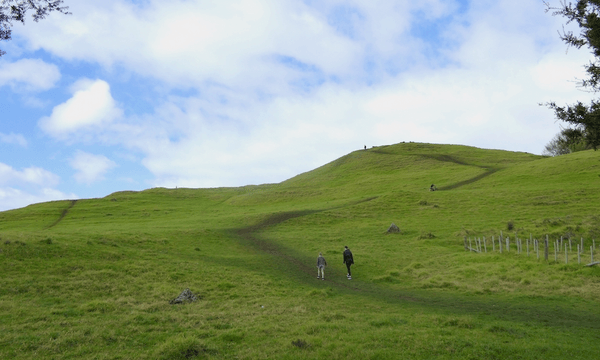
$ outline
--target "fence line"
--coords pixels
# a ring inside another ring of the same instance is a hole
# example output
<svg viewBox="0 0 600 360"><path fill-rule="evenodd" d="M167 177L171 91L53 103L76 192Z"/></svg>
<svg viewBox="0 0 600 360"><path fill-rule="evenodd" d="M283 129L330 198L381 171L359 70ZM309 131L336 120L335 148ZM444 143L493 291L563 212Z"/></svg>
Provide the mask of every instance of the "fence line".
<svg viewBox="0 0 600 360"><path fill-rule="evenodd" d="M566 265L569 261L569 253L573 253L573 246L572 239L568 237L568 243L562 236L551 243L554 250L554 262L558 264L559 258L559 254L564 247L564 259ZM474 237L473 240L464 235L464 247L466 251L470 251L478 253L488 253L487 242L486 237ZM510 253L511 240L509 235L505 237L501 231L497 241L495 236L491 236L492 245L491 250L495 253L497 249L501 255L503 252ZM540 259L540 241L532 237L530 233L530 237L525 241L526 245L526 256L530 257L530 244L538 260ZM582 236L576 246L577 263L581 264L585 249L585 242ZM520 239L515 232L515 237L513 241L517 255L523 254L523 239ZM595 239L592 240L589 250L590 263L585 266L592 266L600 263L600 262L594 262L594 253L596 249ZM549 254L550 248L549 237L547 234L543 242L544 250L544 260L549 262ZM496 241L499 246L496 248Z"/></svg>

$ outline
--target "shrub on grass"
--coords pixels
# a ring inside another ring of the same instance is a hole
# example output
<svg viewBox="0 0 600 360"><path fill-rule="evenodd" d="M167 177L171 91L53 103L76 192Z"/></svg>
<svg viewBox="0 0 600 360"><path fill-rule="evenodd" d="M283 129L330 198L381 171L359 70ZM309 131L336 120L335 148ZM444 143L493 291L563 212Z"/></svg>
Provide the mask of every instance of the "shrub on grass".
<svg viewBox="0 0 600 360"><path fill-rule="evenodd" d="M507 225L507 229L508 231L512 231L514 228L514 223L512 221L508 221Z"/></svg>
<svg viewBox="0 0 600 360"><path fill-rule="evenodd" d="M217 354L216 350L207 349L195 338L188 336L178 336L167 339L167 341L158 347L155 352L153 358L157 359L180 360L197 358L208 354Z"/></svg>
<svg viewBox="0 0 600 360"><path fill-rule="evenodd" d="M296 347L301 349L305 349L310 347L310 344L309 344L305 341L301 339L296 339L298 340L292 341L292 345Z"/></svg>
<svg viewBox="0 0 600 360"><path fill-rule="evenodd" d="M436 238L436 237L433 233L429 232L423 232L418 236L417 240L432 239Z"/></svg>

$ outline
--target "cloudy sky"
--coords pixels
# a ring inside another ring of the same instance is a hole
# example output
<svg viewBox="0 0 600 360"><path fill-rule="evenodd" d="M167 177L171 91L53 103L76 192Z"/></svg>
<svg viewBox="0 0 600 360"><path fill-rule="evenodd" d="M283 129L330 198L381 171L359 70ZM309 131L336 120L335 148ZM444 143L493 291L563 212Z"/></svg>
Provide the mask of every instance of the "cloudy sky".
<svg viewBox="0 0 600 360"><path fill-rule="evenodd" d="M55 13L39 23L31 21L13 26L13 40L0 45L7 54L0 58L0 211L51 200L102 197L119 190L139 190L155 187L217 187L280 182L365 146L393 144L406 141L465 145L541 154L546 143L561 129L550 110L537 104L552 100L560 104L589 99L590 95L577 89L575 79L584 77L583 67L590 59L589 50L568 49L557 36L564 19L545 14L542 0L102 0L64 0L72 15Z"/></svg>

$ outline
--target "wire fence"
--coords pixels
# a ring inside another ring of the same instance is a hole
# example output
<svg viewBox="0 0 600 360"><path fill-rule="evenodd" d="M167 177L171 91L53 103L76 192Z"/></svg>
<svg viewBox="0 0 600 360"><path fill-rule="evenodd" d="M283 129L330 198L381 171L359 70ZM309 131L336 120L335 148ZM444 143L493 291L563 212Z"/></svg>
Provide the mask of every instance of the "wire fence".
<svg viewBox="0 0 600 360"><path fill-rule="evenodd" d="M516 236L511 240L510 236L504 236L501 231L498 237L493 236L487 240L485 236L481 237L470 238L464 237L464 246L465 250L477 253L487 253L488 251L496 253L514 253L528 257L535 256L539 260L543 257L544 261L549 261L553 254L555 263L563 262L568 265L570 257L574 262L574 257L577 256L577 263L580 264L589 258L590 262L584 265L589 266L600 264L600 261L594 261L594 255L596 251L595 239L591 239L591 244L582 238L578 241L574 241L570 238L566 239L562 237L556 239L550 242L548 234L543 240L534 239L531 234L529 238L525 239L521 239ZM589 246L589 253L585 251L588 244Z"/></svg>

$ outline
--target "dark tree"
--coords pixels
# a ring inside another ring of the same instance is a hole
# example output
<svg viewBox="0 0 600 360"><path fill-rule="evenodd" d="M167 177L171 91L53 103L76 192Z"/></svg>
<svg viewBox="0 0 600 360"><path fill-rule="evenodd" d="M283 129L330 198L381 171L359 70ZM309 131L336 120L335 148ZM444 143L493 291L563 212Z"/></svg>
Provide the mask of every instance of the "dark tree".
<svg viewBox="0 0 600 360"><path fill-rule="evenodd" d="M543 154L550 156L557 156L585 150L592 148L585 142L585 136L582 130L578 128L566 128L556 135L545 147Z"/></svg>
<svg viewBox="0 0 600 360"><path fill-rule="evenodd" d="M25 19L27 11L32 11L31 15L35 23L44 18L51 12L56 11L65 14L70 14L67 7L61 6L64 0L0 0L0 41L6 41L11 39L12 31L11 29L13 21L18 22L25 23ZM6 53L0 49L0 57Z"/></svg>
<svg viewBox="0 0 600 360"><path fill-rule="evenodd" d="M581 31L577 35L571 31L563 31L560 35L561 39L568 45L579 49L585 46L590 49L595 58L595 60L584 66L589 77L580 81L580 86L585 89L594 93L600 91L600 0L578 0L575 4L562 0L559 7L553 7L546 3L546 12L551 12L553 16L559 15L565 17L567 24L576 23ZM568 123L580 130L586 143L595 150L600 146L600 101L594 100L588 105L578 102L574 104L565 106L559 106L552 102L545 104L554 111L557 119Z"/></svg>

